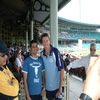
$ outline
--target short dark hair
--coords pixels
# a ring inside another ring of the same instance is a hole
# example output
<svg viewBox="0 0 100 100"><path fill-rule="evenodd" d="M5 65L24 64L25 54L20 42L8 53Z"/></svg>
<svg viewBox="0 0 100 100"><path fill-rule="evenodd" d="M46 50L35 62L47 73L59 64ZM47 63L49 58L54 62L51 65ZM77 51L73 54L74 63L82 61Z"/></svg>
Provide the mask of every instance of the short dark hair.
<svg viewBox="0 0 100 100"><path fill-rule="evenodd" d="M31 40L30 43L30 48L33 43L37 43L37 41L35 40Z"/></svg>
<svg viewBox="0 0 100 100"><path fill-rule="evenodd" d="M90 49L92 46L96 46L96 42L95 44L94 42L90 44Z"/></svg>
<svg viewBox="0 0 100 100"><path fill-rule="evenodd" d="M41 43L43 38L44 37L48 37L50 39L49 35L47 34L49 33L43 33L41 36Z"/></svg>

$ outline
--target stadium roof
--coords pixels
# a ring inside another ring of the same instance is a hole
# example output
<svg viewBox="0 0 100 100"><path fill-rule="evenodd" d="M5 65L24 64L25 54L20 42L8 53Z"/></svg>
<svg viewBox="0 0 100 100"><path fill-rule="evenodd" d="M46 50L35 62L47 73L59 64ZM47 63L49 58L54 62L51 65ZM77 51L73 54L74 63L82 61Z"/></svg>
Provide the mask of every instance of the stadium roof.
<svg viewBox="0 0 100 100"><path fill-rule="evenodd" d="M59 18L59 25L64 26L66 29L66 27L72 29L70 28L74 29L73 28L77 29L81 29L86 30L87 28L87 30L91 29L96 30L96 29L100 29L100 25L92 24L83 23L70 20L60 17Z"/></svg>
<svg viewBox="0 0 100 100"><path fill-rule="evenodd" d="M23 19L24 21L28 15L29 18L28 14L29 16L29 12L28 12L30 8L31 4L30 2L33 1L34 11L34 21L35 21L41 24L41 25L49 18L50 12L50 0L0 0L0 19L6 21L4 22L8 25L14 24L13 25L17 23L15 22L21 21L19 22L23 22ZM58 0L58 8L59 10L69 2L71 0Z"/></svg>

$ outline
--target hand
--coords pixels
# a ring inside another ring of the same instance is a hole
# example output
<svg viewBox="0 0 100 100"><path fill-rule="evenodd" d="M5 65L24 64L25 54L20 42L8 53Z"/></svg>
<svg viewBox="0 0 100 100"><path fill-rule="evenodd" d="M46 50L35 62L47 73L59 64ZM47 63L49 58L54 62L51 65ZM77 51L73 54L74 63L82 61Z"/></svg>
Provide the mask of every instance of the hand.
<svg viewBox="0 0 100 100"><path fill-rule="evenodd" d="M31 97L29 96L27 96L27 100L31 100Z"/></svg>
<svg viewBox="0 0 100 100"><path fill-rule="evenodd" d="M61 90L58 90L57 94L56 92L56 98L59 98L61 94Z"/></svg>
<svg viewBox="0 0 100 100"><path fill-rule="evenodd" d="M100 99L100 55L95 62L96 63L92 64L93 65L88 67L88 68L86 80L83 92L84 93L91 97L93 100L98 100L99 97Z"/></svg>
<svg viewBox="0 0 100 100"><path fill-rule="evenodd" d="M47 92L43 89L41 93L41 96L45 96L46 93Z"/></svg>
<svg viewBox="0 0 100 100"><path fill-rule="evenodd" d="M66 67L65 71L68 72L69 71L67 67Z"/></svg>

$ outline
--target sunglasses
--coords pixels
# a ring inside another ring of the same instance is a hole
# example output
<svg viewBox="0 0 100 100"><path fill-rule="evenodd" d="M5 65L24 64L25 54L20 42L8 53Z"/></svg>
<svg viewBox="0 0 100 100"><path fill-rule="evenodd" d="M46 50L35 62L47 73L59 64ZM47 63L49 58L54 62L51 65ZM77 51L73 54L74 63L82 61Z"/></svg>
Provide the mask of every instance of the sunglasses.
<svg viewBox="0 0 100 100"><path fill-rule="evenodd" d="M3 57L8 54L3 53L0 53L0 56Z"/></svg>
<svg viewBox="0 0 100 100"><path fill-rule="evenodd" d="M96 51L96 49L94 49L90 48L91 51Z"/></svg>

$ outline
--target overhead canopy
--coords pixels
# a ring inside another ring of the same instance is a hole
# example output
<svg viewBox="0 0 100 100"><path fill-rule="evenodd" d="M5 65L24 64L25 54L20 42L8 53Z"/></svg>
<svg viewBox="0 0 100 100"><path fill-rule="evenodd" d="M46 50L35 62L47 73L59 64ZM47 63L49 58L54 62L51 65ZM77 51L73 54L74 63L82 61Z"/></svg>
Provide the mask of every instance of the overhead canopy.
<svg viewBox="0 0 100 100"><path fill-rule="evenodd" d="M24 21L30 17L29 14L30 16L30 11L29 13L30 9L31 3L32 0L0 0L0 20L2 20L6 23L6 27L8 25L12 25L12 28L14 24L15 25L14 28L16 25L16 24L20 23L24 24ZM33 0L34 14L34 21L40 23L41 26L46 20L48 20L50 13L50 0ZM59 10L69 2L71 0L58 0L58 8Z"/></svg>
<svg viewBox="0 0 100 100"><path fill-rule="evenodd" d="M92 29L93 30L100 29L100 25L92 24L90 24L79 22L74 21L70 20L60 17L59 18L59 26L62 25L62 26L66 26L73 29L73 28L78 29L88 30Z"/></svg>

